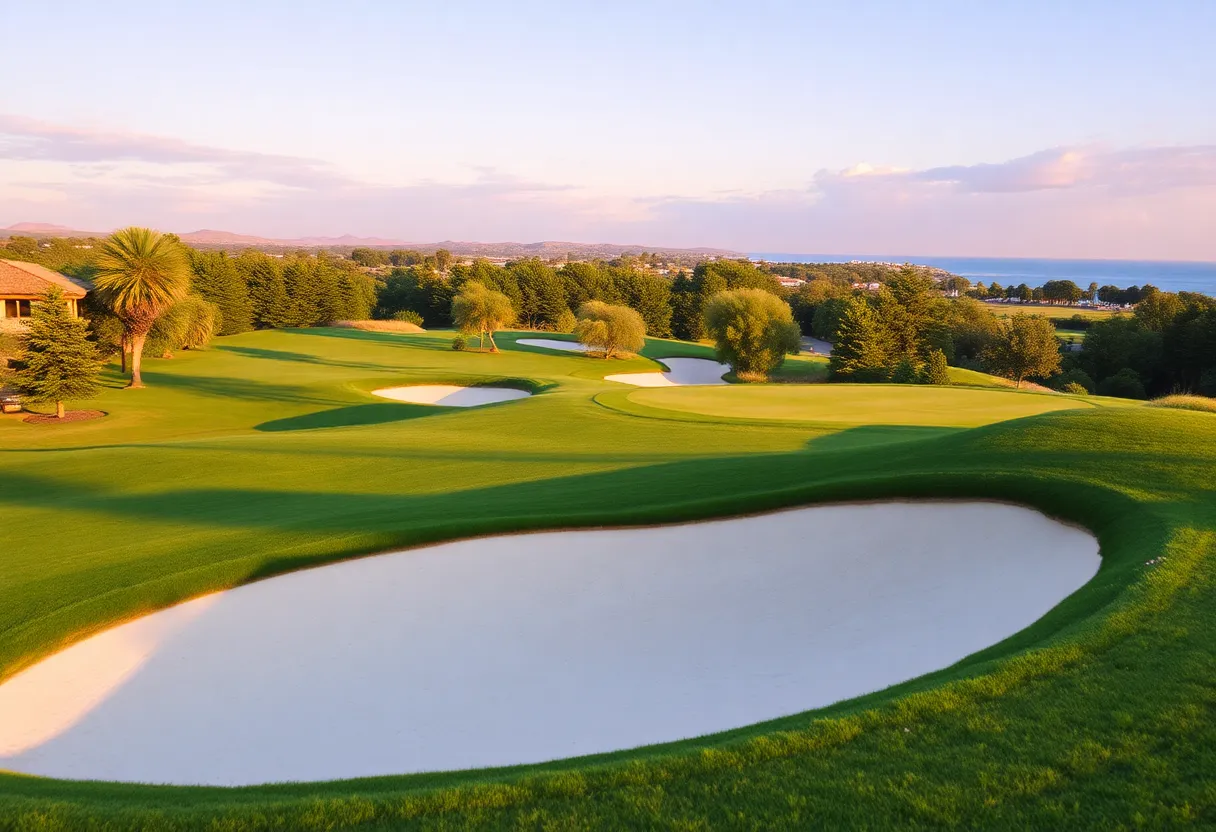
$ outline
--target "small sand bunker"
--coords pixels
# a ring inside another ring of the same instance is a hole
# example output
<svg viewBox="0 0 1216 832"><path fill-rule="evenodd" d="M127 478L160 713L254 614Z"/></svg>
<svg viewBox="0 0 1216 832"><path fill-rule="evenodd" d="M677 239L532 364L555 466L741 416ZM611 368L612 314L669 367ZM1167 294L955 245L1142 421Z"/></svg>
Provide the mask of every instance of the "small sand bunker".
<svg viewBox="0 0 1216 832"><path fill-rule="evenodd" d="M868 693L949 665L1028 626L1095 575L1100 561L1094 537L1027 509L992 503L890 503L812 507L753 517L668 527L513 535L457 542L297 572L198 599L124 624L71 646L0 685L0 769L64 778L222 785L343 778L528 763L676 740L772 719Z"/></svg>
<svg viewBox="0 0 1216 832"><path fill-rule="evenodd" d="M566 341L551 339L518 339L515 343L526 346L538 347L547 349L574 352L591 352L593 348L575 341Z"/></svg>
<svg viewBox="0 0 1216 832"><path fill-rule="evenodd" d="M712 360L695 358L666 358L657 360L669 368L667 372L624 373L605 376L605 380L623 383L639 387L662 387L722 385L726 383L721 376L730 371L730 366Z"/></svg>
<svg viewBox="0 0 1216 832"><path fill-rule="evenodd" d="M379 397L407 403L447 406L452 407L470 407L525 398L531 395L528 391L498 387L468 387L452 385L413 385L373 390L372 394Z"/></svg>

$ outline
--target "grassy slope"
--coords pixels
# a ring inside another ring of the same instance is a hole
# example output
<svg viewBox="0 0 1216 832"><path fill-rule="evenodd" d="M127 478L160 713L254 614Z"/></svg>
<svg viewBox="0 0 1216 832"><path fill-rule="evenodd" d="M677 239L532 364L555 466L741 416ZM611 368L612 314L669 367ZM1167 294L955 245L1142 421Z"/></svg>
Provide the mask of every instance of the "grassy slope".
<svg viewBox="0 0 1216 832"><path fill-rule="evenodd" d="M1103 542L1104 567L1096 579L1029 630L951 669L863 700L669 747L525 769L232 790L121 786L0 775L0 828L497 828L757 828L944 826L1015 828L1211 825L1216 812L1216 634L1212 596L1216 547L1216 416L1149 407L1065 410L971 429L870 429L864 407L836 427L639 418L596 402L611 389L598 376L653 364L507 350L498 356L451 353L444 333L408 336L320 331L239 335L209 352L150 364L150 390L106 392L107 420L59 427L0 420L0 496L6 528L0 573L0 674L6 674L85 630L210 589L337 557L454 536L509 529L701 517L830 499L901 496L976 496L1017 500L1090 527ZM401 380L470 378L479 375L527 380L547 391L530 400L468 411L369 403L364 390ZM874 421L893 406L881 387L874 389ZM648 354L673 355L668 345L649 345ZM1033 394L989 393L1019 403Z"/></svg>

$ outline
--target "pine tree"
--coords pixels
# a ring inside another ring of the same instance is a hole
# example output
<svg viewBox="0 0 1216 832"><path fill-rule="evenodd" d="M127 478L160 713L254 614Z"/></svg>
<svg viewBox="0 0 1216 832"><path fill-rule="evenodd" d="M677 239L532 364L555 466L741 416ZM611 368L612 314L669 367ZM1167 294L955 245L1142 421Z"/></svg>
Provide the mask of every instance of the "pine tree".
<svg viewBox="0 0 1216 832"><path fill-rule="evenodd" d="M831 377L836 380L862 382L880 382L888 380L891 372L890 363L893 350L889 334L882 325L873 309L864 299L854 298L848 301L840 319L830 361Z"/></svg>
<svg viewBox="0 0 1216 832"><path fill-rule="evenodd" d="M235 265L248 284L254 325L260 328L278 328L286 325L288 314L288 302L282 270L279 265L279 261L261 252L248 250L235 259Z"/></svg>
<svg viewBox="0 0 1216 832"><path fill-rule="evenodd" d="M286 302L282 325L289 327L307 327L315 325L320 294L317 290L316 263L311 257L303 256L290 261L283 271L283 278Z"/></svg>
<svg viewBox="0 0 1216 832"><path fill-rule="evenodd" d="M244 276L235 266L234 261L223 252L200 252L192 250L190 255L192 271L191 290L195 294L219 307L222 324L217 334L224 335L237 334L252 329L252 307L248 285Z"/></svg>
<svg viewBox="0 0 1216 832"><path fill-rule="evenodd" d="M87 339L87 323L70 312L61 289L52 286L42 301L35 303L22 340L24 349L21 368L17 374L17 383L23 394L33 402L56 402L56 417L64 418L64 400L92 398L96 393L101 362L94 344Z"/></svg>

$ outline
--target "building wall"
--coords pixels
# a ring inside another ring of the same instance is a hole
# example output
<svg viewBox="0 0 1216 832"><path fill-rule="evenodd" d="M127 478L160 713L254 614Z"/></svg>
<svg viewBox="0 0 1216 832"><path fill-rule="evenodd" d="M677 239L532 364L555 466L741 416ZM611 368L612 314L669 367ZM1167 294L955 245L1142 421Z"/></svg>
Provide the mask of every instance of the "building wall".
<svg viewBox="0 0 1216 832"><path fill-rule="evenodd" d="M11 296L0 296L0 321L15 324L17 319L23 319L29 317L32 304L42 298L31 296ZM66 305L73 316L79 317L79 308L77 298L66 298Z"/></svg>

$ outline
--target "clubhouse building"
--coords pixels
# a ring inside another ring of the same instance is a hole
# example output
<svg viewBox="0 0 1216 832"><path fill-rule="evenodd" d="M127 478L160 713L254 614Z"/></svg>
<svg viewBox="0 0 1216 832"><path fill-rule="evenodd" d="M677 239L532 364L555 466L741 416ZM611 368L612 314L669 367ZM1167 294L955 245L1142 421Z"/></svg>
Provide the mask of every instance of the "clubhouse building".
<svg viewBox="0 0 1216 832"><path fill-rule="evenodd" d="M57 286L63 291L69 310L75 315L79 315L78 305L88 292L87 285L36 264L9 260L0 260L0 330L12 330L18 328L21 320L31 315L31 303L41 299L52 285Z"/></svg>

